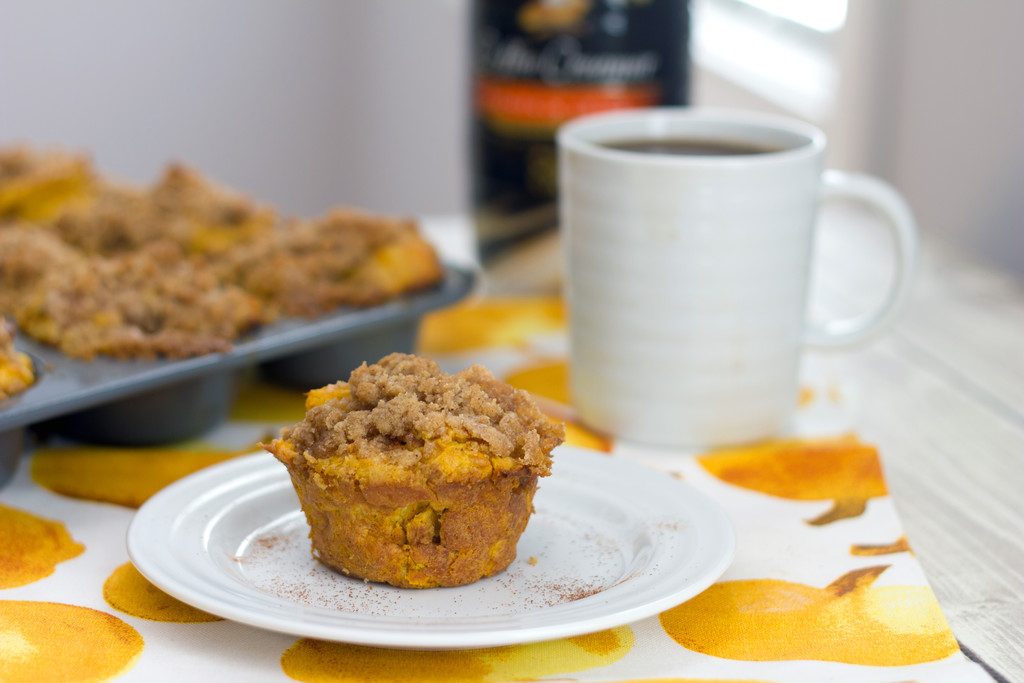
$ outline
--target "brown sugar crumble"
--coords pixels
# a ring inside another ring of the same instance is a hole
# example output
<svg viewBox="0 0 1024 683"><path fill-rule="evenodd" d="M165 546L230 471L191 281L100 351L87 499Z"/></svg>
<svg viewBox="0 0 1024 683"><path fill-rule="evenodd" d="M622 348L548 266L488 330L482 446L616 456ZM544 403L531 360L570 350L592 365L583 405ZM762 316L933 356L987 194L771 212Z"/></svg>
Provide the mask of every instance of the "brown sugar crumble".
<svg viewBox="0 0 1024 683"><path fill-rule="evenodd" d="M26 224L13 224L6 226L0 225L0 315L14 315L26 297L35 290L49 273L80 267L85 263L83 256L53 235Z"/></svg>
<svg viewBox="0 0 1024 683"><path fill-rule="evenodd" d="M66 244L86 254L110 256L138 249L149 243L169 236L172 232L168 225L161 222L144 190L120 184L102 183L96 186L92 196L88 201L74 203L64 209L49 223L47 231L56 236Z"/></svg>
<svg viewBox="0 0 1024 683"><path fill-rule="evenodd" d="M535 556L531 556L527 559L527 563L531 566L536 566L538 562L537 557Z"/></svg>
<svg viewBox="0 0 1024 683"><path fill-rule="evenodd" d="M238 287L221 285L209 272L181 258L181 248L170 242L158 242L118 259L97 258L47 273L38 286L24 295L16 308L16 322L26 333L74 357L89 358L102 354L117 357L183 357L228 350L232 339L262 322L259 301Z"/></svg>
<svg viewBox="0 0 1024 683"><path fill-rule="evenodd" d="M311 408L302 422L283 432L283 438L292 442L296 451L314 458L329 458L355 451L363 456L410 466L422 458L431 456L445 438L477 442L485 446L492 456L517 459L525 467L542 476L550 472L550 451L564 439L564 427L544 416L526 392L515 389L498 380L486 368L476 365L453 375L443 374L433 360L396 352L373 365L364 365L353 371L347 384L347 395Z"/></svg>
<svg viewBox="0 0 1024 683"><path fill-rule="evenodd" d="M419 236L414 221L375 216L354 210L336 209L322 218L311 221L294 221L284 230L266 234L227 253L214 264L222 279L236 284L260 297L277 315L309 316L344 305L372 305L393 296L392 288L415 289L432 284L440 276L436 257ZM387 249L404 251L402 273L391 276L381 273L374 255L387 254Z"/></svg>
<svg viewBox="0 0 1024 683"><path fill-rule="evenodd" d="M34 370L31 359L25 354L17 351L14 346L14 334L13 327L0 316L0 401L5 399L24 390L33 384L35 380Z"/></svg>
<svg viewBox="0 0 1024 683"><path fill-rule="evenodd" d="M160 180L145 188L109 182L94 171L87 156L0 148L0 315L9 315L26 334L76 357L186 357L227 350L238 337L283 315L312 317L346 306L370 306L437 283L444 274L435 252L420 235L414 222L339 208L313 221L282 220L276 212L179 164L169 165Z"/></svg>

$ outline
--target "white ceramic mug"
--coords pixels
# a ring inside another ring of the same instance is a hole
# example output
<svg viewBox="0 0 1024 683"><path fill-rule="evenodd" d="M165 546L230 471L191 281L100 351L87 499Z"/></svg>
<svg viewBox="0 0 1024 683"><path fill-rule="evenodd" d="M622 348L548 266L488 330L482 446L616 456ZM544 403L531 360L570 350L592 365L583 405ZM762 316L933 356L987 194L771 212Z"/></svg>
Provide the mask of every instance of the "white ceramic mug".
<svg viewBox="0 0 1024 683"><path fill-rule="evenodd" d="M785 427L797 403L799 355L802 345L841 346L862 340L889 320L906 295L917 246L914 217L899 194L884 182L868 176L822 170L826 139L819 129L794 119L751 112L659 107L582 117L562 127L558 133L561 225L565 241L571 344L571 388L575 408L586 423L621 437L671 446L710 446L745 442L774 435ZM806 303L815 225L820 201L833 197L852 198L875 206L891 228L897 253L895 282L880 309L859 318L815 326L806 321ZM700 156L616 150L605 144L623 141L675 139L739 143L778 150L744 155Z"/></svg>

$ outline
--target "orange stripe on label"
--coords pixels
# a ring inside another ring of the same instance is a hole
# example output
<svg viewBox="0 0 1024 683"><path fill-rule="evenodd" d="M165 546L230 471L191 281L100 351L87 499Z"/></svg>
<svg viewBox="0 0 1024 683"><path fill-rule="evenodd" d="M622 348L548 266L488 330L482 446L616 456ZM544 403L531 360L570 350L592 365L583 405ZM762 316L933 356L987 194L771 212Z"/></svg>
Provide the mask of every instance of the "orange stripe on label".
<svg viewBox="0 0 1024 683"><path fill-rule="evenodd" d="M627 86L615 85L554 87L530 82L486 79L477 81L476 99L477 107L484 117L495 122L538 126L543 125L555 126L574 117L606 110L650 106L659 103L659 92L657 86L651 84Z"/></svg>

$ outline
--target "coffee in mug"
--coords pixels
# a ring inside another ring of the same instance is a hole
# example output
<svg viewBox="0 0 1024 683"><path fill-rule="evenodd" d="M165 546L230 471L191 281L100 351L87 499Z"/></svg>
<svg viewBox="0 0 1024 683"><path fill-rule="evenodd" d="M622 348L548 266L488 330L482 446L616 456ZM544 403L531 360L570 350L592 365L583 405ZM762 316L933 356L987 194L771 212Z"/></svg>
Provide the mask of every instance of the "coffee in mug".
<svg viewBox="0 0 1024 683"><path fill-rule="evenodd" d="M745 156L783 151L778 148L762 145L755 145L743 141L731 140L671 138L664 139L655 138L636 138L638 139L615 140L603 143L604 147L615 150L642 153L693 156Z"/></svg>

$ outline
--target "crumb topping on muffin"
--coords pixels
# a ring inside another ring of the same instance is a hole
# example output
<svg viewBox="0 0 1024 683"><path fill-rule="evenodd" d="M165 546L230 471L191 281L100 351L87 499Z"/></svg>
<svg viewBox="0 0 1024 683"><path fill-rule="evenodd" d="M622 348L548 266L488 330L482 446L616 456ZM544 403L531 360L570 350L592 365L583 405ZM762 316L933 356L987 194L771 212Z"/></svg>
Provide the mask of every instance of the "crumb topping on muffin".
<svg viewBox="0 0 1024 683"><path fill-rule="evenodd" d="M157 183L138 187L112 182L95 172L86 156L0 148L0 315L10 316L25 334L58 347L66 354L87 359L102 354L121 358L182 357L229 350L233 341L254 327L288 316L318 316L346 306L368 307L439 283L445 274L434 248L420 235L415 221L338 208L315 220L283 220L277 212L180 164L170 164Z"/></svg>
<svg viewBox="0 0 1024 683"><path fill-rule="evenodd" d="M0 219L15 219L40 220L52 217L61 207L86 193L94 179L88 157L58 152L36 152L26 147L17 147L7 149L0 149Z"/></svg>
<svg viewBox="0 0 1024 683"><path fill-rule="evenodd" d="M35 379L33 366L29 356L16 350L14 346L14 328L4 318L0 316L0 401L20 392L32 385Z"/></svg>
<svg viewBox="0 0 1024 683"><path fill-rule="evenodd" d="M453 444L468 444L492 457L513 461L515 465L542 476L550 473L550 451L564 438L564 428L543 415L527 393L500 382L486 368L476 365L453 375L444 374L433 360L397 353L353 371L348 382L335 384L310 393L306 418L282 434L298 453L314 459L357 457L408 467L437 456Z"/></svg>
<svg viewBox="0 0 1024 683"><path fill-rule="evenodd" d="M180 245L166 241L157 242L117 259L93 259L70 264L66 269L49 271L36 287L32 288L15 308L19 326L37 339L56 346L69 355L84 358L105 354L117 357L182 357L230 350L230 340L261 322L258 300L237 287L221 285L210 270L182 257Z"/></svg>
<svg viewBox="0 0 1024 683"><path fill-rule="evenodd" d="M366 305L385 300L397 291L422 287L437 280L441 272L436 256L431 250L425 255L417 252L414 245L427 246L418 236L415 221L375 216L351 209L334 209L323 217L308 221L292 221L285 230L266 235L241 246L225 256L216 266L224 280L235 283L265 300L277 314L308 316L346 304ZM401 280L391 283L386 278L374 277L376 261L396 247L406 250L387 270L398 275Z"/></svg>
<svg viewBox="0 0 1024 683"><path fill-rule="evenodd" d="M80 254L53 235L28 224L15 224L0 230L0 315L14 315L29 293L52 271L61 271L80 266L83 260Z"/></svg>
<svg viewBox="0 0 1024 683"><path fill-rule="evenodd" d="M109 256L135 250L173 233L168 226L159 220L143 189L100 181L88 199L67 206L47 227L63 241L87 254Z"/></svg>

